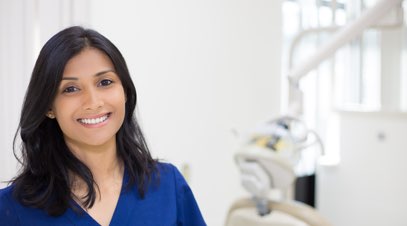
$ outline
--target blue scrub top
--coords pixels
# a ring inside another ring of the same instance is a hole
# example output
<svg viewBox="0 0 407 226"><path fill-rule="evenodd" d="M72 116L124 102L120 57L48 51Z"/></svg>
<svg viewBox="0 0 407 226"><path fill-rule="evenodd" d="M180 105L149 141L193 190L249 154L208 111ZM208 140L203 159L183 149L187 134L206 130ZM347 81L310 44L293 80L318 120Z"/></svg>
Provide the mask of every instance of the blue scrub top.
<svg viewBox="0 0 407 226"><path fill-rule="evenodd" d="M122 191L109 226L134 226L138 225L143 226L168 226L172 225L185 226L197 226L206 225L190 188L178 170L173 165L165 163L158 163L158 167L160 174L159 178L159 183L155 183L153 179L149 186L144 198L140 197L135 186L131 190L124 188L129 178L125 170ZM40 209L23 206L12 196L13 185L0 190L0 226L16 225L43 226L58 226L62 225L71 226L98 226L99 224L76 203L72 201L79 209L79 213L70 208L62 215L57 217L50 216L44 211Z"/></svg>

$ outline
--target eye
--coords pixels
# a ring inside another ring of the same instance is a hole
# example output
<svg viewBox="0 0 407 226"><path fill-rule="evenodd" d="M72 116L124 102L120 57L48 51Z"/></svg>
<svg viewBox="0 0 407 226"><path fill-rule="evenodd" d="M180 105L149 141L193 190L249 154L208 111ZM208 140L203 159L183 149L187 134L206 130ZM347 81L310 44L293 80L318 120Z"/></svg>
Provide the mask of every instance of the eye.
<svg viewBox="0 0 407 226"><path fill-rule="evenodd" d="M102 79L104 80L100 81L99 86L108 86L112 84L114 82L112 80L106 79Z"/></svg>
<svg viewBox="0 0 407 226"><path fill-rule="evenodd" d="M63 90L63 93L72 93L80 90L76 87L74 86L70 86L66 88Z"/></svg>

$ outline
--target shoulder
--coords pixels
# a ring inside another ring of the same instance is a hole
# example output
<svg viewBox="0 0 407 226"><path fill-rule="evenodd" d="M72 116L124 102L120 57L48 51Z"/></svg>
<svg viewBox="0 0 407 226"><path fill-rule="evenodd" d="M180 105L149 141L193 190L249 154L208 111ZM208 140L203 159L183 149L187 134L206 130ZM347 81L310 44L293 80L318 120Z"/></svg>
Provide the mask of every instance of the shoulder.
<svg viewBox="0 0 407 226"><path fill-rule="evenodd" d="M157 161L156 166L159 172L163 171L165 172L174 170L176 167L170 163L162 162L158 162Z"/></svg>
<svg viewBox="0 0 407 226"><path fill-rule="evenodd" d="M170 186L175 188L177 196L181 196L185 194L189 194L192 195L192 192L187 182L181 173L176 166L175 166L170 163L158 162L156 166L157 166L157 171L159 179L161 186L165 185L166 186Z"/></svg>
<svg viewBox="0 0 407 226"><path fill-rule="evenodd" d="M173 177L177 176L182 174L179 171L173 164L169 163L161 162L157 162L156 167L157 170L159 175L162 176L169 177Z"/></svg>
<svg viewBox="0 0 407 226"><path fill-rule="evenodd" d="M157 171L160 182L160 184L164 184L171 185L179 189L180 188L185 188L189 189L189 187L186 181L181 173L178 169L177 167L170 163L158 162L156 166L157 166Z"/></svg>
<svg viewBox="0 0 407 226"><path fill-rule="evenodd" d="M9 201L12 196L12 191L13 187L11 186L10 186L0 189L0 207L3 207L8 201L9 203Z"/></svg>
<svg viewBox="0 0 407 226"><path fill-rule="evenodd" d="M153 174L154 181L157 181L159 185L162 189L164 186L166 190L170 188L175 189L176 185L176 182L177 178L182 177L181 173L179 171L175 166L170 163L161 162L157 162L155 166L155 170Z"/></svg>
<svg viewBox="0 0 407 226"><path fill-rule="evenodd" d="M14 201L12 193L13 193L13 186L8 186L8 187L1 189L0 190L0 210L3 210L12 206Z"/></svg>
<svg viewBox="0 0 407 226"><path fill-rule="evenodd" d="M158 163L157 166L160 176L160 182L162 185L171 186L174 191L177 213L178 224L183 225L206 225L192 191L187 182L178 169L173 165L169 163Z"/></svg>
<svg viewBox="0 0 407 226"><path fill-rule="evenodd" d="M17 212L15 209L16 202L12 195L13 191L13 186L8 186L8 187L1 189L0 190L0 218L5 225L19 225L19 222Z"/></svg>

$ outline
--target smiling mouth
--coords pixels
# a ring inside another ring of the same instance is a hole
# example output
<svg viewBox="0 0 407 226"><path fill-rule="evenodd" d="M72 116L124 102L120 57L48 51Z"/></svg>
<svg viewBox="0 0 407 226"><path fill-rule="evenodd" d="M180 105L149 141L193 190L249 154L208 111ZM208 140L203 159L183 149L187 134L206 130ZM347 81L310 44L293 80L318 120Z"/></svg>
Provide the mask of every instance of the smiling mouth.
<svg viewBox="0 0 407 226"><path fill-rule="evenodd" d="M93 125L101 123L105 121L110 117L111 113L108 113L98 118L90 118L92 119L84 118L83 118L76 120L82 124L89 125Z"/></svg>

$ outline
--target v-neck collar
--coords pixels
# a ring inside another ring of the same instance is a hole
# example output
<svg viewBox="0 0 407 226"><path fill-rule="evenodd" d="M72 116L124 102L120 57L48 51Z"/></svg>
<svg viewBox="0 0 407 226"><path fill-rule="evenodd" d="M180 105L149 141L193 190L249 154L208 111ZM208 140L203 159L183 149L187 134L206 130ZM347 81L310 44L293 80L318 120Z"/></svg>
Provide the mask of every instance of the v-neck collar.
<svg viewBox="0 0 407 226"><path fill-rule="evenodd" d="M108 226L112 226L127 225L125 224L130 217L131 212L132 208L128 208L131 204L136 202L136 197L133 192L133 189L127 189L128 180L129 180L126 168L125 168L123 173L122 186L120 194L111 220ZM100 226L100 224L90 215L75 201L71 198L71 204L78 210L74 211L71 207L67 209L66 215L72 223L76 226Z"/></svg>
<svg viewBox="0 0 407 226"><path fill-rule="evenodd" d="M110 223L109 225L112 226L118 226L127 225L127 223L130 219L133 208L129 208L131 207L135 204L137 200L136 201L137 198L134 192L134 189L128 187L129 176L128 175L126 168L125 168L123 176L123 179L121 191L119 198Z"/></svg>

